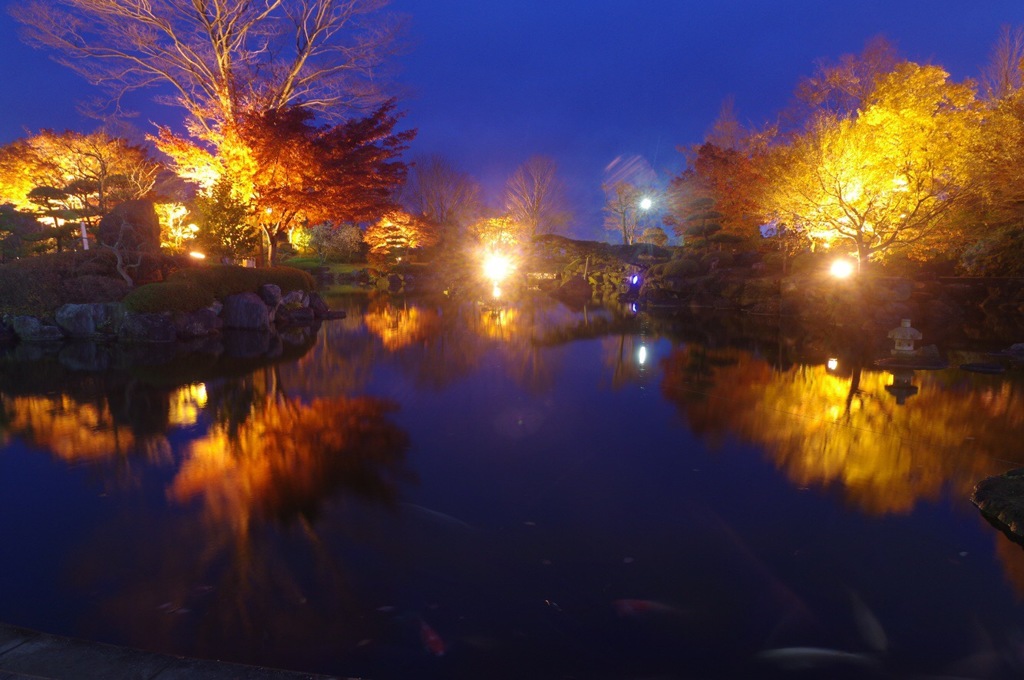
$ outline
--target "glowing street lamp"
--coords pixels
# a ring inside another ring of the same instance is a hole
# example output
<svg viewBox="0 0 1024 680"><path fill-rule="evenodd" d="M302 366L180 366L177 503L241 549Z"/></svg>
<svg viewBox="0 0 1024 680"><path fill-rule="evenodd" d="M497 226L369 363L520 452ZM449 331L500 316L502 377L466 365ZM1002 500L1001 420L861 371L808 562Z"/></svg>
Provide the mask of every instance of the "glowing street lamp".
<svg viewBox="0 0 1024 680"><path fill-rule="evenodd" d="M508 256L498 253L489 253L483 262L484 274L496 287L502 281L507 278L513 269L512 263Z"/></svg>
<svg viewBox="0 0 1024 680"><path fill-rule="evenodd" d="M839 258L832 262L830 269L830 273L834 278L841 279L849 278L854 273L854 265L848 258Z"/></svg>

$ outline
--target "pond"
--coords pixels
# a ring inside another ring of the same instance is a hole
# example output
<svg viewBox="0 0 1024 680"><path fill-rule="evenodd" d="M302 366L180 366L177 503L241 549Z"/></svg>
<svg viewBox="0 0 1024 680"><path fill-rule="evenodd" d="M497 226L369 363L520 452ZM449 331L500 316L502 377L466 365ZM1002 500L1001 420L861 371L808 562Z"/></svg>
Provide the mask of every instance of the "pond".
<svg viewBox="0 0 1024 680"><path fill-rule="evenodd" d="M930 675L1017 677L1024 669L1024 551L981 518L968 497L979 479L1024 465L1024 371L982 376L956 368L896 374L841 360L833 367L778 321L710 315L657 317L620 307L570 308L541 295L506 303L337 296L349 315L282 344L272 361L200 349L180 356L106 357L107 347L71 347L58 356L21 349L4 359L0 376L0 621L50 632L167 653L382 680L414 678L883 677Z"/></svg>

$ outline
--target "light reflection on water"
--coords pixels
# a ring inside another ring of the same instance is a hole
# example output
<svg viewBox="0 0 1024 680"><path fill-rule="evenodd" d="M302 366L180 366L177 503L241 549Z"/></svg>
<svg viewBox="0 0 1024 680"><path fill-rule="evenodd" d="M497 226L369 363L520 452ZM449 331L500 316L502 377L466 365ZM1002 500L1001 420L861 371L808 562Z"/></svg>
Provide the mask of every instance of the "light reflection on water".
<svg viewBox="0 0 1024 680"><path fill-rule="evenodd" d="M92 372L66 369L51 359L8 361L1 376L0 540L10 556L0 566L0 621L165 652L372 678L755 677L789 677L788 665L765 650L810 646L836 652L809 658L828 677L919 673L1013 678L1024 666L1024 553L981 519L966 498L979 479L1019 465L1024 415L1020 377L971 375L954 368L900 377L918 391L894 396L892 374L852 364L801 363L797 344L771 325L722 334L696 327L695 321L636 317L628 308L572 310L547 299L503 303L347 299L349 318L330 322L274 362L188 358L163 366Z"/></svg>

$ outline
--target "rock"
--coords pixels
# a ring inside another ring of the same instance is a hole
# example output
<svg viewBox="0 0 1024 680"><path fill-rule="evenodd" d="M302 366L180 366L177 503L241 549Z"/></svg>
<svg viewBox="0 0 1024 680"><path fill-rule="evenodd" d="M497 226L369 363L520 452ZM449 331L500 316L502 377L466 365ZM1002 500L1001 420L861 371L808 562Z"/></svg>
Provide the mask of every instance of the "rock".
<svg viewBox="0 0 1024 680"><path fill-rule="evenodd" d="M318 293L312 292L309 296L309 306L313 312L316 318L327 318L331 310L327 304Z"/></svg>
<svg viewBox="0 0 1024 680"><path fill-rule="evenodd" d="M376 280L376 287L380 290L395 293L404 291L405 282L404 277L399 274L391 273L382 276Z"/></svg>
<svg viewBox="0 0 1024 680"><path fill-rule="evenodd" d="M296 290L295 291L291 291L282 297L281 302L284 305L294 307L309 307L311 296L304 291Z"/></svg>
<svg viewBox="0 0 1024 680"><path fill-rule="evenodd" d="M1008 533L1016 540L1024 542L1024 468L1017 468L1000 475L987 478L978 483L971 497L971 502L977 506L984 516Z"/></svg>
<svg viewBox="0 0 1024 680"><path fill-rule="evenodd" d="M270 314L268 309L261 298L255 293L241 293L228 296L224 301L224 308L222 314L224 328L247 330L268 331L270 327Z"/></svg>
<svg viewBox="0 0 1024 680"><path fill-rule="evenodd" d="M313 322L315 317L314 310L309 307L290 307L282 306L278 311L276 322L282 325L307 325Z"/></svg>
<svg viewBox="0 0 1024 680"><path fill-rule="evenodd" d="M552 295L558 299L566 302L582 304L590 300L592 296L592 290L590 286L582 276L577 275L571 277L564 282Z"/></svg>
<svg viewBox="0 0 1024 680"><path fill-rule="evenodd" d="M95 338L99 336L116 336L124 317L125 311L123 305L116 303L96 303L78 304L70 303L58 308L55 314L56 323L68 337L86 339Z"/></svg>
<svg viewBox="0 0 1024 680"><path fill-rule="evenodd" d="M117 337L123 341L141 343L171 343L177 339L177 333L171 313L167 312L155 313L144 313L126 312Z"/></svg>
<svg viewBox="0 0 1024 680"><path fill-rule="evenodd" d="M190 312L179 312L174 315L174 325L179 339L191 339L203 337L218 333L224 324L223 320L213 311L209 309L203 309Z"/></svg>
<svg viewBox="0 0 1024 680"><path fill-rule="evenodd" d="M0 345L13 343L17 340L17 336L14 331L9 320L5 315L0 321Z"/></svg>
<svg viewBox="0 0 1024 680"><path fill-rule="evenodd" d="M275 284L261 284L258 294L265 304L268 307L272 309L282 302L282 293L280 287Z"/></svg>
<svg viewBox="0 0 1024 680"><path fill-rule="evenodd" d="M31 316L14 316L11 325L14 332L22 342L35 343L41 343L61 341L64 339L64 334L58 326L42 323L38 318Z"/></svg>

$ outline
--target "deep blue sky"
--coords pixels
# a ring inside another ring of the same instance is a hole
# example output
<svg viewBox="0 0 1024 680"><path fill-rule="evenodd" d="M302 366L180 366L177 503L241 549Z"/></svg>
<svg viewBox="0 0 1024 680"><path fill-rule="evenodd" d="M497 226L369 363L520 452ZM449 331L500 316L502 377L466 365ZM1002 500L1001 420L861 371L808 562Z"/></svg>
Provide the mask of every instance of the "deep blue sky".
<svg viewBox="0 0 1024 680"><path fill-rule="evenodd" d="M986 61L1002 24L1024 25L1024 1L1011 0L860 0L851 3L809 0L392 0L392 9L410 16L411 50L399 60L406 123L420 131L409 155L439 153L476 177L495 200L506 177L531 154L554 156L568 185L579 217L575 235L600 239L600 188L606 166L618 157L641 156L663 175L679 171L682 160L675 147L700 142L726 97L733 96L740 121L762 124L787 105L796 82L813 71L815 61L861 50L866 40L881 33L894 42L906 58L943 65L957 80L975 76ZM92 93L80 78L19 41L14 23L5 16L0 19L0 90L5 94L0 116L0 144L41 128L90 130L94 125L75 114L76 102ZM176 110L152 106L135 123L146 132L153 121L172 123L181 117Z"/></svg>

